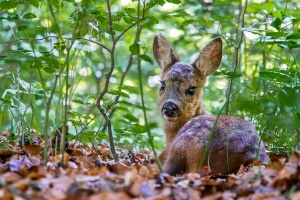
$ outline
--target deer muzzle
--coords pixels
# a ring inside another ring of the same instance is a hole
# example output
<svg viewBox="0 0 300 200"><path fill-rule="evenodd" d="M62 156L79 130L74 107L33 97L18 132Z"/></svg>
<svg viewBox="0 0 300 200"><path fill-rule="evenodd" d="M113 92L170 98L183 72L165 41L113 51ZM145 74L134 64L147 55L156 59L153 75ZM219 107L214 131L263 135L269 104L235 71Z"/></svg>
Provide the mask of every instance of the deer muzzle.
<svg viewBox="0 0 300 200"><path fill-rule="evenodd" d="M179 114L179 109L178 105L171 101L169 101L165 103L162 108L162 113L168 117L172 118L173 117L177 117Z"/></svg>

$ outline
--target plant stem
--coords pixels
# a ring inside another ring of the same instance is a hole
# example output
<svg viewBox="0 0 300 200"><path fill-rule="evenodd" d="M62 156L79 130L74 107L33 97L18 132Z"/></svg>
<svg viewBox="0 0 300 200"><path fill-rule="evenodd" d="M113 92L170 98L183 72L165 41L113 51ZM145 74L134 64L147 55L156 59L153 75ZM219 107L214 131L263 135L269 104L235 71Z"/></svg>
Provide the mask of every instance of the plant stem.
<svg viewBox="0 0 300 200"><path fill-rule="evenodd" d="M108 0L106 0L106 2L108 10L108 14L110 30L110 33L113 44L110 52L111 62L110 70L109 71L106 75L106 79L104 88L103 89L100 93L95 103L97 107L101 113L105 120L107 125L109 140L111 151L113 156L116 163L119 162L119 158L117 153L116 152L114 142L113 140L112 129L111 121L107 114L105 110L102 106L100 102L108 90L109 82L110 82L110 78L113 72L115 65L115 59L114 55L115 47L115 43L113 27L112 22L112 17L110 5L110 1Z"/></svg>
<svg viewBox="0 0 300 200"><path fill-rule="evenodd" d="M244 16L247 8L248 2L248 0L245 1L244 9L242 12L242 1L244 0L241 0L240 9L240 13L238 19L238 25L236 35L236 44L232 46L234 46L234 50L233 65L233 72L236 72L238 66L239 60L239 50L242 43L243 37L244 35L242 31L239 39L239 34L240 30L239 29L244 27ZM232 89L233 82L233 78L230 78L227 92L226 99L228 102L226 105L225 110L225 115L228 115L229 111L229 103L231 93Z"/></svg>
<svg viewBox="0 0 300 200"><path fill-rule="evenodd" d="M18 75L18 82L17 86L18 96L18 124L19 134L22 140L21 141L21 145L23 148L24 144L24 140L23 127L21 117L20 104L21 106L20 101L21 103L20 88L20 78L21 68L20 68L17 73Z"/></svg>
<svg viewBox="0 0 300 200"><path fill-rule="evenodd" d="M128 61L127 67L126 68L122 75L119 85L120 88L122 86L125 79L125 77L129 71L129 70L131 67L133 63L133 55L131 55ZM111 110L111 111L108 116L110 117L108 118L111 118L116 110L116 109L114 106ZM117 104L118 100L119 102L120 95L117 95L117 96L114 101L114 104ZM102 131L104 131L106 129L107 125L105 123L103 127L101 130Z"/></svg>
<svg viewBox="0 0 300 200"><path fill-rule="evenodd" d="M148 122L147 117L144 99L143 90L142 73L140 55L140 46L139 44L141 31L142 27L140 28L139 18L140 14L140 0L138 0L138 5L137 24L137 28L136 39L135 43L136 43L138 47L137 50L137 67L139 79L139 85L141 97L141 101L143 110L144 119L148 137L150 145L152 149L155 159L160 171L163 172L163 169L161 164L159 160L154 146L153 137L152 137ZM144 16L144 11L143 14Z"/></svg>
<svg viewBox="0 0 300 200"><path fill-rule="evenodd" d="M105 119L108 133L110 146L112 154L116 163L117 162L119 161L118 154L116 153L113 139L112 130L112 126L111 121L109 116L106 112L105 110L100 103L106 93L107 93L110 80L110 79L115 67L115 49L116 45L119 40L126 32L137 24L144 19L144 14L142 18L138 18L137 22L134 23L129 26L119 35L115 38L114 33L112 20L112 16L110 4L110 0L106 0L106 1L108 12L109 29L111 37L112 42L112 46L110 49L108 48L105 49L110 53L111 63L110 68L108 72L105 76L105 82L103 90L100 93L95 103L96 106L104 118ZM99 46L103 47L103 44Z"/></svg>

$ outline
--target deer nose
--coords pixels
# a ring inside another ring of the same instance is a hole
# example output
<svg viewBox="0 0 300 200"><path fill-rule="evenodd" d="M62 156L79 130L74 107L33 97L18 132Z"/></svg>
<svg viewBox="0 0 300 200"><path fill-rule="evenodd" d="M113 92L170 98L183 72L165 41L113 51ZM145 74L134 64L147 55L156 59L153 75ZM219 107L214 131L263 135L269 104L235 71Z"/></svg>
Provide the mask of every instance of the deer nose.
<svg viewBox="0 0 300 200"><path fill-rule="evenodd" d="M162 113L166 115L168 117L174 117L178 116L179 112L179 108L178 105L174 104L176 103L171 102L167 102L163 105L162 109Z"/></svg>

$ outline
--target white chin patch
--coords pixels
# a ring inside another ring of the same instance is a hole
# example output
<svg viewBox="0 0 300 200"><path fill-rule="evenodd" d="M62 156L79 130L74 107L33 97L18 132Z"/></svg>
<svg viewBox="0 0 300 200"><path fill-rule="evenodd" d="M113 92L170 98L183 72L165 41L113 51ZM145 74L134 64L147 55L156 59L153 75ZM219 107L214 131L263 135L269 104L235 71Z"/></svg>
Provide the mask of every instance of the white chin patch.
<svg viewBox="0 0 300 200"><path fill-rule="evenodd" d="M177 120L177 116L175 117L169 117L163 114L163 119L167 121L173 122Z"/></svg>

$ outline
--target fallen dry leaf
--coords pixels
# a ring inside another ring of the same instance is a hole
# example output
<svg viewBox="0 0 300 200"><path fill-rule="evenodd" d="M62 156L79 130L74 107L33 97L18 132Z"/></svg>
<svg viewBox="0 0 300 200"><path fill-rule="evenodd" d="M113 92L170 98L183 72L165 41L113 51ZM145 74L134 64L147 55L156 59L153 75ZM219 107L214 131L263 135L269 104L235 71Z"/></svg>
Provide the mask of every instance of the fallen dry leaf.
<svg viewBox="0 0 300 200"><path fill-rule="evenodd" d="M14 172L8 172L4 174L3 173L3 177L6 183L9 184L19 180L22 178L18 173Z"/></svg>
<svg viewBox="0 0 300 200"><path fill-rule="evenodd" d="M22 150L28 154L32 156L34 156L42 154L43 152L44 147L40 145L27 145L23 147L22 146Z"/></svg>
<svg viewBox="0 0 300 200"><path fill-rule="evenodd" d="M97 194L93 195L88 199L91 200L101 200L99 199L104 200L130 200L131 198L126 193L122 192L115 192L117 193L109 192L104 192Z"/></svg>
<svg viewBox="0 0 300 200"><path fill-rule="evenodd" d="M207 165L203 167L196 173L188 173L174 177L164 173L160 173L153 157L150 151L134 152L116 148L121 158L117 164L112 158L107 144L101 144L99 149L90 148L78 143L71 144L64 154L64 167L61 163L62 154L53 155L53 150L49 149L49 158L45 167L43 160L43 145L26 145L22 149L16 146L11 146L12 151L8 157L2 158L0 153L0 199L65 199L70 200L77 199L81 200L90 199L112 200L141 199L153 200L186 199L196 200L203 199L280 199L289 198L295 200L300 199L300 151L296 151L289 159L286 155L271 155L271 162L267 167L256 161L246 166L242 165L238 173L222 176L212 173Z"/></svg>

